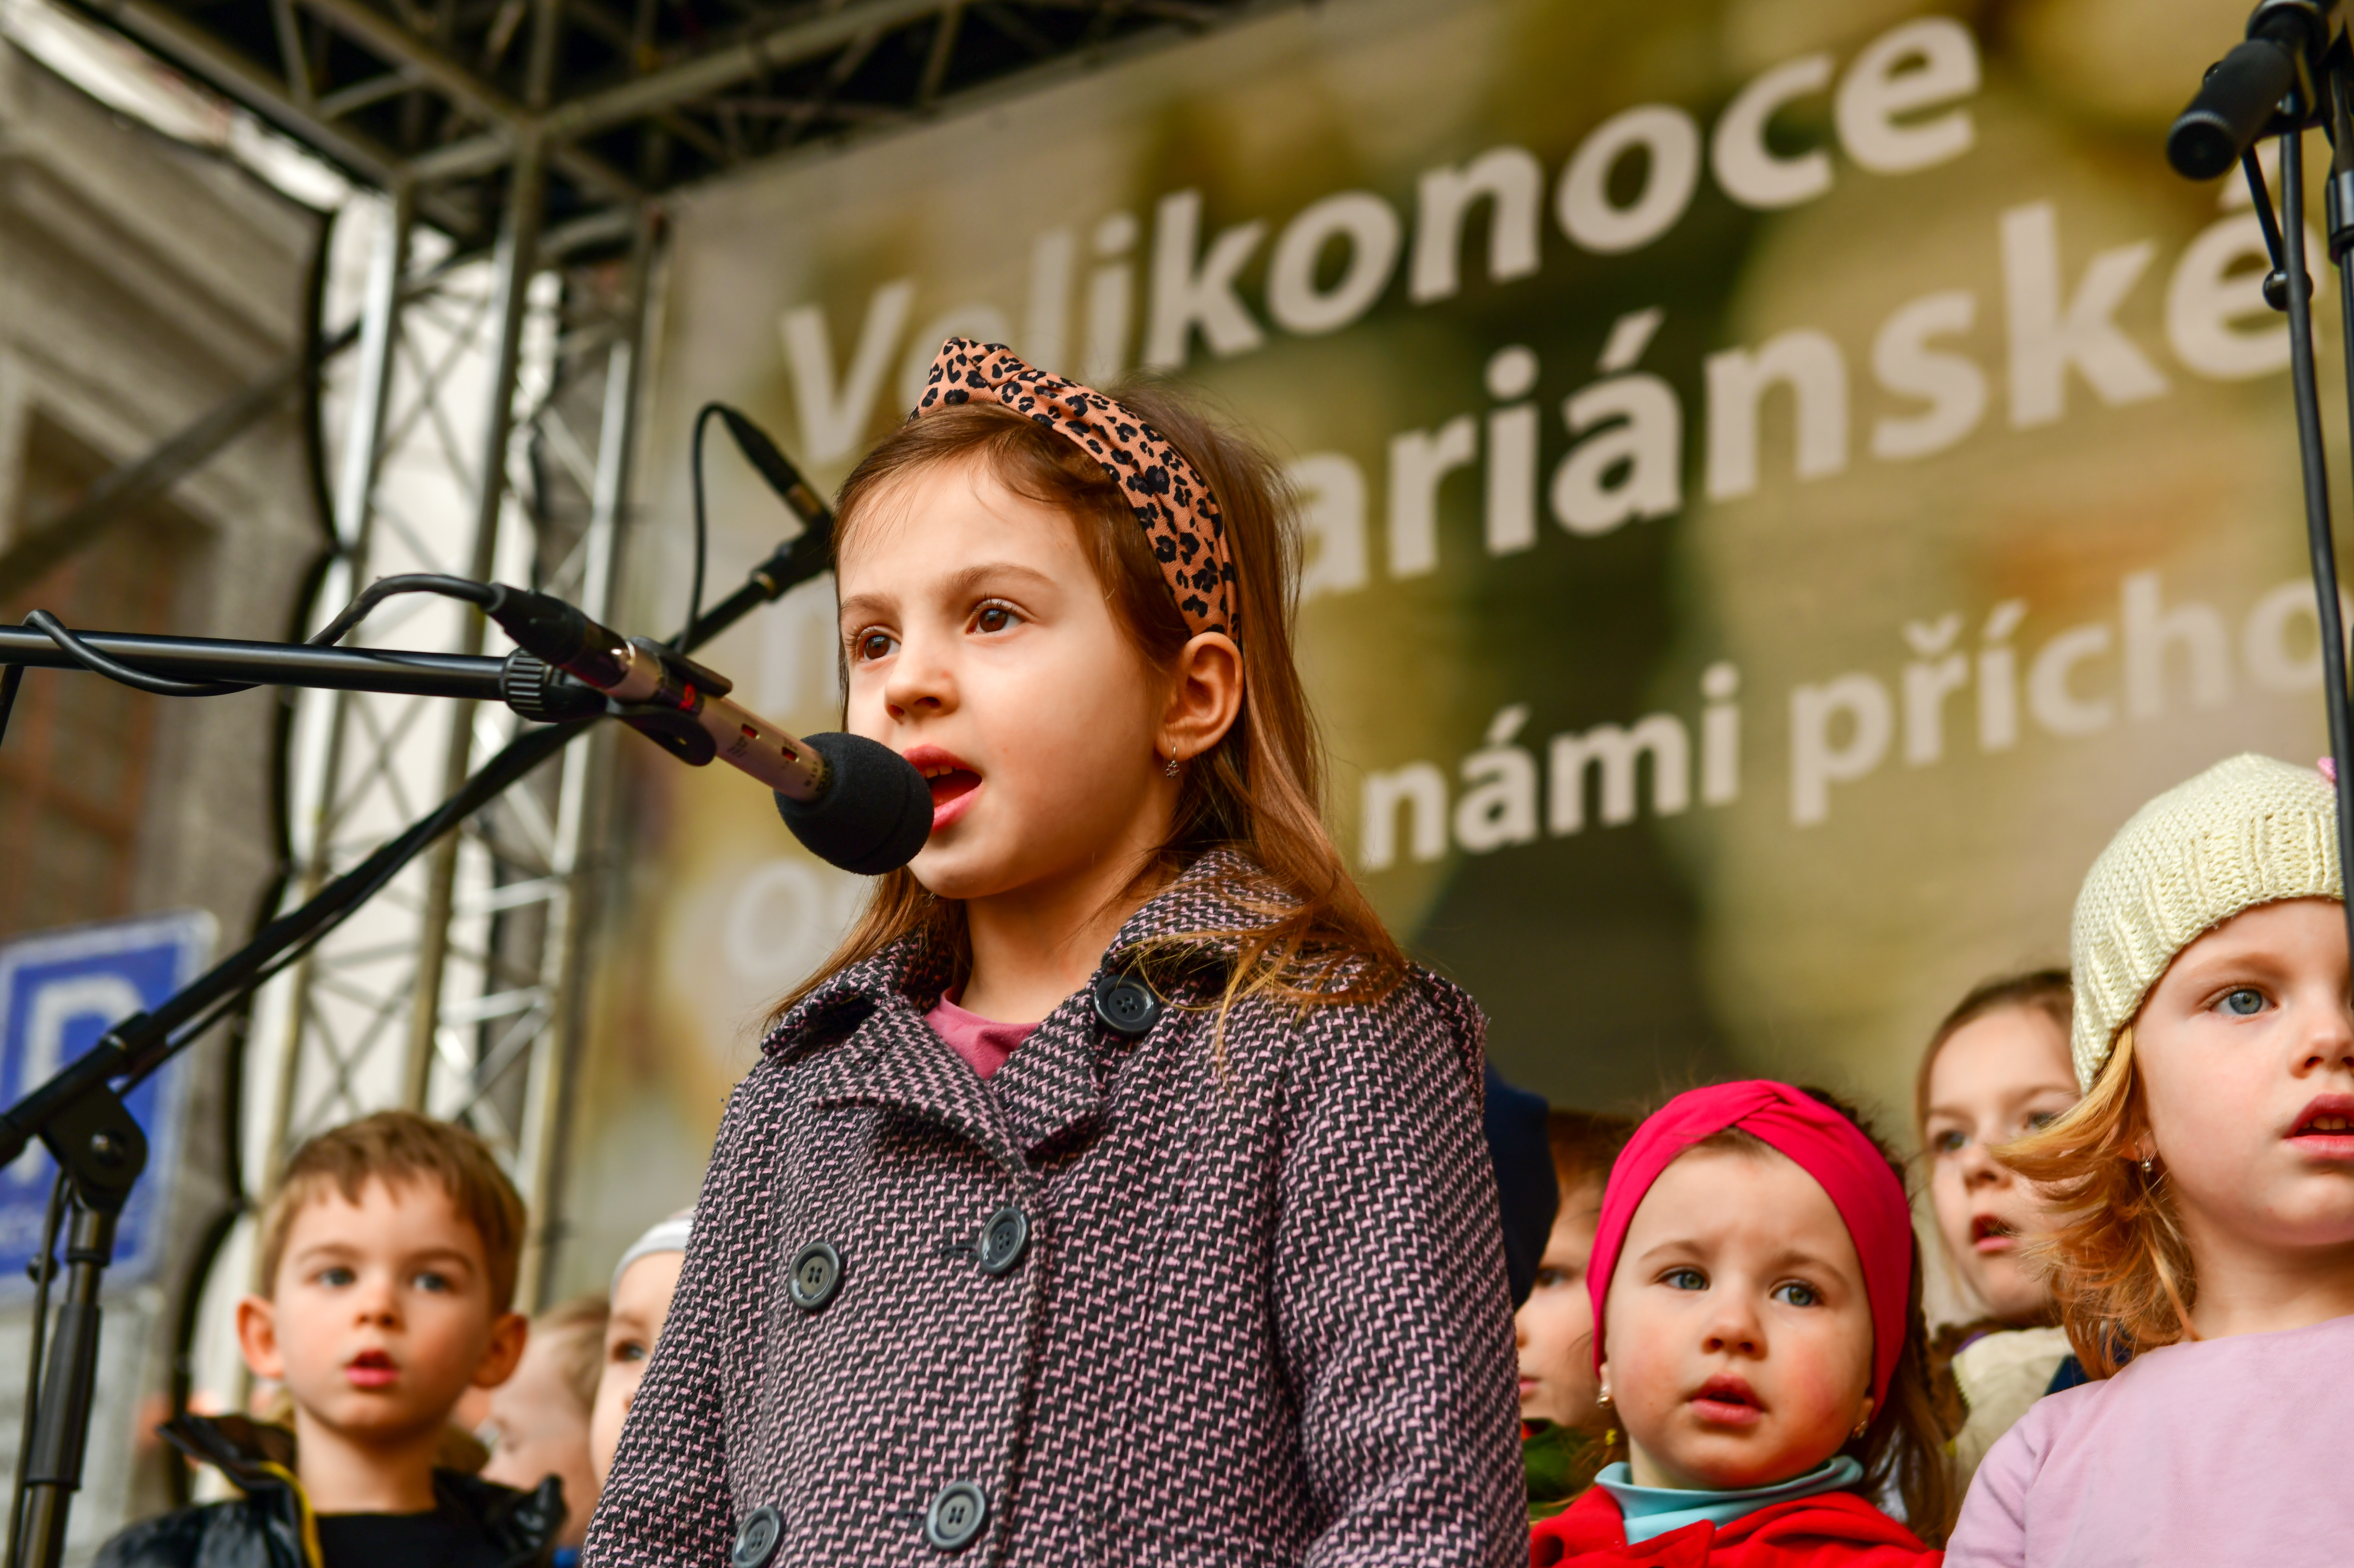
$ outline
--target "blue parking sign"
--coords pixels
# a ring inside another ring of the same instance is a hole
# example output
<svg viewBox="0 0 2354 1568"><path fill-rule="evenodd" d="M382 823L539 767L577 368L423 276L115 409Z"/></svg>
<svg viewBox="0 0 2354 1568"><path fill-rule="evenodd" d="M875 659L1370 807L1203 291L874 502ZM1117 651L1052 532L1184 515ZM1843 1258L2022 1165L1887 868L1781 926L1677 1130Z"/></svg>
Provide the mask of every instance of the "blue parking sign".
<svg viewBox="0 0 2354 1568"><path fill-rule="evenodd" d="M197 975L210 957L217 931L213 916L198 910L109 922L38 934L0 947L0 1103L12 1103L96 1044L109 1028L135 1012L154 1008ZM147 1167L122 1216L110 1284L130 1284L152 1276L160 1260L164 1199L173 1182L185 1066L183 1056L151 1075L127 1097L127 1107L150 1141ZM0 1171L0 1300L31 1292L27 1266L36 1253L56 1166L38 1143Z"/></svg>

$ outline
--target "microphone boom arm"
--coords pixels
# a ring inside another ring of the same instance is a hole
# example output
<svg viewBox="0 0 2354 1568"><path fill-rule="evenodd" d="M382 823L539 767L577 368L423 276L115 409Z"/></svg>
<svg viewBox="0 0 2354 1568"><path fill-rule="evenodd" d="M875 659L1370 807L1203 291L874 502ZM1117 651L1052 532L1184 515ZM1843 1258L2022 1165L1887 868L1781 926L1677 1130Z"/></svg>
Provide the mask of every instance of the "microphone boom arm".
<svg viewBox="0 0 2354 1568"><path fill-rule="evenodd" d="M64 1293L46 1365L27 1391L28 1420L6 1553L9 1568L56 1568L62 1557L71 1499L79 1489L98 1370L99 1294L121 1210L146 1160L146 1145L122 1097L232 1012L252 991L327 935L424 850L565 747L616 705L519 652L505 661L407 652L90 633L80 640L107 657L158 674L509 701L525 665L536 668L542 690L570 711L529 714L555 720L510 742L437 808L155 1008L117 1023L96 1045L0 1113L0 1164L15 1159L37 1137L48 1147L73 1197ZM801 533L753 569L743 585L672 639L671 648L686 652L830 566L831 518L822 508ZM83 667L71 652L38 630L0 628L0 666ZM53 1262L36 1259L43 1297Z"/></svg>

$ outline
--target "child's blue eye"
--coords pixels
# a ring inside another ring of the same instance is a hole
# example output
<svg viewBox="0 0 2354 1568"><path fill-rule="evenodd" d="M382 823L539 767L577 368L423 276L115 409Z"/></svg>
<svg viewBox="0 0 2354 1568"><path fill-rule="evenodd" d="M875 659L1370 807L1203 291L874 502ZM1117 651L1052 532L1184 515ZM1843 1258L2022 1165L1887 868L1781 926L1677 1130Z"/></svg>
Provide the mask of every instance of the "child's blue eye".
<svg viewBox="0 0 2354 1568"><path fill-rule="evenodd" d="M1793 1307L1806 1308L1820 1304L1821 1297L1814 1287L1802 1281L1789 1281L1777 1286L1772 1293L1773 1298Z"/></svg>
<svg viewBox="0 0 2354 1568"><path fill-rule="evenodd" d="M1670 1270L1662 1277L1662 1282L1671 1289L1698 1291L1707 1288L1707 1277L1700 1269L1689 1267L1681 1267Z"/></svg>
<svg viewBox="0 0 2354 1568"><path fill-rule="evenodd" d="M416 1288L430 1293L445 1293L452 1288L447 1276L429 1270L420 1272L414 1277L413 1284Z"/></svg>
<svg viewBox="0 0 2354 1568"><path fill-rule="evenodd" d="M357 1277L351 1269L339 1266L332 1266L320 1271L316 1277L319 1284L330 1288L341 1288L355 1282Z"/></svg>
<svg viewBox="0 0 2354 1568"><path fill-rule="evenodd" d="M2236 1016L2251 1016L2264 1010L2265 1002L2262 993L2252 988L2239 988L2227 994L2222 1000L2221 1006L2225 1012Z"/></svg>

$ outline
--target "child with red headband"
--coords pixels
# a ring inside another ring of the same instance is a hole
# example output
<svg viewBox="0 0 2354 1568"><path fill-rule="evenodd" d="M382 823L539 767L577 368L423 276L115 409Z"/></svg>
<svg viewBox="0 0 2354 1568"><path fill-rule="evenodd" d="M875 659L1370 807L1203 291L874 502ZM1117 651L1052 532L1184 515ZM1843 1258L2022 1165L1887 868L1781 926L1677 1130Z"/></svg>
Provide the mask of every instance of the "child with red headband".
<svg viewBox="0 0 2354 1568"><path fill-rule="evenodd" d="M1111 397L1031 367L1004 349L950 340L916 415L863 461L841 491L834 543L848 729L892 746L932 779L931 839L908 869L885 876L839 951L786 1001L723 1122L668 1319L631 1407L588 1548L588 1564L1026 1563L1518 1565L1527 1540L1512 1419L1513 1351L1495 1181L1481 1130L1482 1019L1461 991L1405 962L1322 829L1320 751L1290 647L1297 538L1288 491L1256 445L1149 383Z"/></svg>
<svg viewBox="0 0 2354 1568"><path fill-rule="evenodd" d="M1611 1169L1587 1275L1596 1314L1595 1358L1611 1431L1608 1463L1576 1504L1532 1531L1532 1564L1655 1563L1684 1568L1930 1568L1951 1509L1941 1441L1926 1383L1920 1266L1900 1165L1850 1112L1825 1095L1766 1080L1688 1091L1644 1121ZM1912 1530L1866 1499L1900 1495Z"/></svg>

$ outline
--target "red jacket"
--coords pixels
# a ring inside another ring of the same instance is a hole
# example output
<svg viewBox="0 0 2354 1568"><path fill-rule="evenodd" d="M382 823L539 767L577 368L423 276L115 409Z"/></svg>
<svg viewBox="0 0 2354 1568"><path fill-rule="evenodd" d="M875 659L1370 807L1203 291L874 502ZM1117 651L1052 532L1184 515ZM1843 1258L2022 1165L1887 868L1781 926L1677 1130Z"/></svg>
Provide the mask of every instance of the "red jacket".
<svg viewBox="0 0 2354 1568"><path fill-rule="evenodd" d="M1603 1488L1591 1489L1564 1512L1532 1528L1532 1568L1553 1568L1557 1564L1644 1564L1653 1568L1939 1568L1945 1553L1928 1547L1901 1524L1852 1492L1837 1491L1772 1504L1722 1527L1702 1520L1631 1546L1627 1542L1620 1508Z"/></svg>

